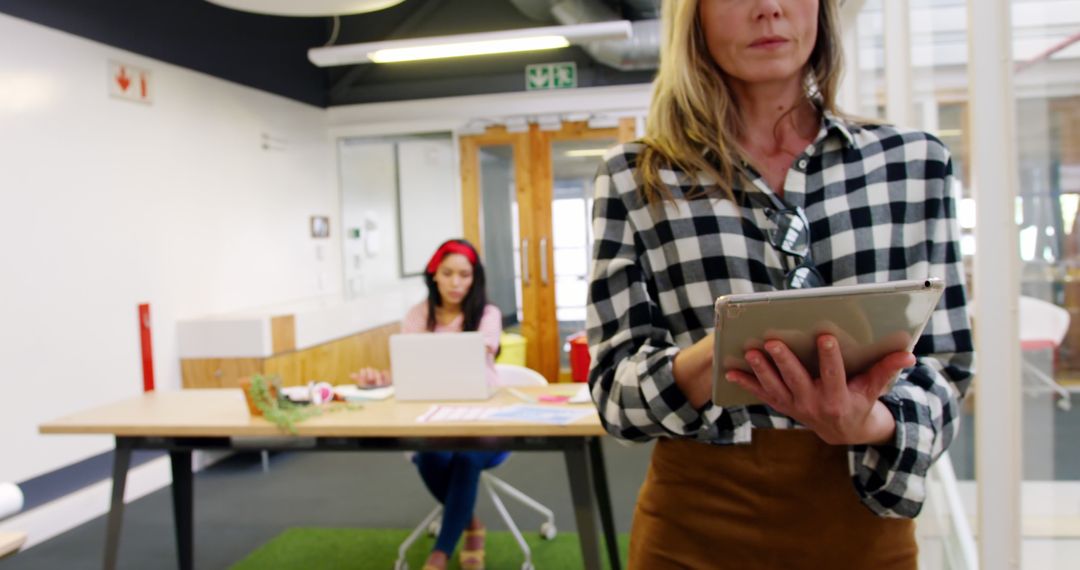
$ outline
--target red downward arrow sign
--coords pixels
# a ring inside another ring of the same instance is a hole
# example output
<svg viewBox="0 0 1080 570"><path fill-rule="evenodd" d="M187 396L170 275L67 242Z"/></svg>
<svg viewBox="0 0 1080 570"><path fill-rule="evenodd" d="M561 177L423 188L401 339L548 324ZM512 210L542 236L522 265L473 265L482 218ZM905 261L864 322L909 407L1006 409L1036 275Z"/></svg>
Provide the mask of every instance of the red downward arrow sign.
<svg viewBox="0 0 1080 570"><path fill-rule="evenodd" d="M116 80L122 91L126 91L131 83L130 78L126 74L125 68L121 65L120 70Z"/></svg>

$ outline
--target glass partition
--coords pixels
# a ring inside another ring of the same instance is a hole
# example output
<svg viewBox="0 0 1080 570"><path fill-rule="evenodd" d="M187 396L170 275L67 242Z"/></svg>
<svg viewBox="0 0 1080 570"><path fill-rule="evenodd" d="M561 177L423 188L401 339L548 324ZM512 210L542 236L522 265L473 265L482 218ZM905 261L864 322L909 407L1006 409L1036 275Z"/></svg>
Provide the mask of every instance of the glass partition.
<svg viewBox="0 0 1080 570"><path fill-rule="evenodd" d="M1019 181L1016 209L1021 261L1019 313L1023 391L1023 418L1022 551L1024 568L1076 568L1080 556L1080 468L1080 410L1072 407L1074 392L1080 389L1080 323L1074 323L1072 317L1080 312L1080 232L1075 223L1080 203L1080 43L1080 0L1040 1L1012 0L1012 16L1016 127L1016 165Z"/></svg>
<svg viewBox="0 0 1080 570"><path fill-rule="evenodd" d="M521 255L517 192L515 185L515 165L512 145L486 145L478 148L479 168L479 188L482 205L483 249L490 302L498 306L504 317L504 321L511 331L518 331L514 326L522 321Z"/></svg>
<svg viewBox="0 0 1080 570"><path fill-rule="evenodd" d="M968 166L969 140L967 132L968 96L967 60L968 46L967 5L964 0L910 0L908 4L910 59L912 65L910 94L914 120L910 126L933 134L947 146L952 156L954 177L953 194L958 203L964 274L969 296L974 298L972 270L975 256L973 211L974 205ZM975 509L974 414L973 395L963 405L959 434L949 449L932 469L927 507L919 521L921 554L924 568L975 569L975 539L971 522Z"/></svg>

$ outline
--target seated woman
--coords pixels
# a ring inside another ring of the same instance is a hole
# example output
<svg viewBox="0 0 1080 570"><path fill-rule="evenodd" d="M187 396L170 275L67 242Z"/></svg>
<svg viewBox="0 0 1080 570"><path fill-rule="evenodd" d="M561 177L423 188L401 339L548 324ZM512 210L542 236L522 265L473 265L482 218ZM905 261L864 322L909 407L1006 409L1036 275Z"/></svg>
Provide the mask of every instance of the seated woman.
<svg viewBox="0 0 1080 570"><path fill-rule="evenodd" d="M410 309L402 321L402 333L479 331L482 335L488 352L487 380L490 385L498 384L494 363L502 328L500 311L493 305L488 304L483 266L474 247L466 241L454 239L443 243L429 261L424 276L429 298ZM430 451L416 453L414 460L426 485L434 497L444 505L441 529L435 545L424 566L424 570L439 570L446 568L448 559L464 531L465 540L458 558L463 570L482 570L484 566L484 525L473 514L481 470L496 466L506 458L508 452L490 451ZM358 384L368 386L390 384L390 372L366 368L353 375Z"/></svg>

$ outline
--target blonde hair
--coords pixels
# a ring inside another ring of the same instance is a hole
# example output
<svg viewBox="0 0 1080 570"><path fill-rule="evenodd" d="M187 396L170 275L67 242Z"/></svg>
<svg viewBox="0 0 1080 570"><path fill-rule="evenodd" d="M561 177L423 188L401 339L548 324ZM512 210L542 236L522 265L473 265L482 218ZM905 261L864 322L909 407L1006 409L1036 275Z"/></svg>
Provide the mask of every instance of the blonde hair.
<svg viewBox="0 0 1080 570"><path fill-rule="evenodd" d="M646 146L639 163L644 198L650 203L673 198L660 177L660 169L673 167L686 173L693 187L685 197L693 198L709 192L696 183L698 174L705 174L714 179L726 198L733 199L733 188L738 178L743 175L743 155L736 141L742 125L736 104L724 79L724 73L709 54L699 15L699 0L664 0L662 15L663 32L659 70L655 81L644 141ZM805 67L806 98L813 98L821 109L837 114L835 99L843 67L837 0L820 0L815 45Z"/></svg>

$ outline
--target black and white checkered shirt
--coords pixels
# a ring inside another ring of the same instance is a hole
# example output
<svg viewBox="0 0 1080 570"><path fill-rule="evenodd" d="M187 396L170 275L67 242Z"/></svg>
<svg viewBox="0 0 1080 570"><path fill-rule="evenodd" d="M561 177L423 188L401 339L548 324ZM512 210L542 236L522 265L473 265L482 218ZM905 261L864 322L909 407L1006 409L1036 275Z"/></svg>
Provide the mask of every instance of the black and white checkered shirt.
<svg viewBox="0 0 1080 570"><path fill-rule="evenodd" d="M662 437L692 438L715 444L748 443L754 428L793 428L797 422L762 405L723 409L710 403L695 410L674 382L671 363L675 353L707 335L714 326L713 302L720 295L777 289L783 281L788 260L766 241L768 201L758 193L771 191L759 176L750 189L736 189L736 201L715 198L683 199L693 185L683 171L661 170L661 179L677 200L650 207L643 202L637 169L642 143L628 143L609 150L596 178L593 223L595 233L587 321L592 366L589 375L591 391L606 429L617 437L634 440ZM881 516L914 517L925 501L925 478L930 464L947 448L958 428L961 400L973 373L973 349L965 295L950 155L944 145L930 134L884 126L856 125L825 113L817 139L795 160L784 182L784 201L803 208L810 223L812 258L827 283L841 285L939 277L947 284L942 298L915 349L917 366L904 371L892 390L881 399L898 421L892 444L850 446L849 463L854 486L865 505ZM708 187L710 180L699 175L696 180Z"/></svg>

